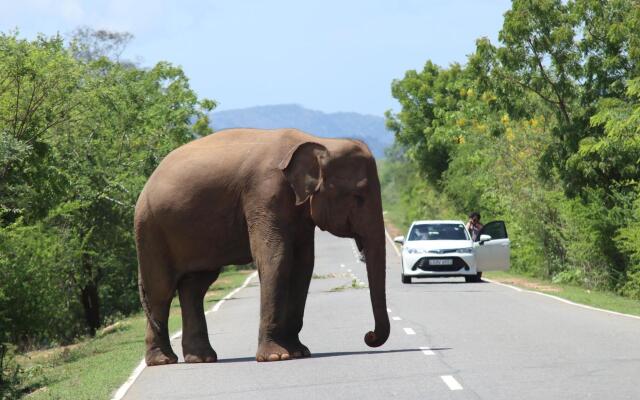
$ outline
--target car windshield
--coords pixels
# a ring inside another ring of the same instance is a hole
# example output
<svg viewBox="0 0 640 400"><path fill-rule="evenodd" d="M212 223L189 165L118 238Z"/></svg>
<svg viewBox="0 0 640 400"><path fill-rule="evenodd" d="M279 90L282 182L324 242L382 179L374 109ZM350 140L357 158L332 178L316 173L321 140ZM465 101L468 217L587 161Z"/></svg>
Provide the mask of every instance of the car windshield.
<svg viewBox="0 0 640 400"><path fill-rule="evenodd" d="M463 224L449 223L443 223L441 224L422 224L414 225L409 236L409 241L426 240L469 240Z"/></svg>

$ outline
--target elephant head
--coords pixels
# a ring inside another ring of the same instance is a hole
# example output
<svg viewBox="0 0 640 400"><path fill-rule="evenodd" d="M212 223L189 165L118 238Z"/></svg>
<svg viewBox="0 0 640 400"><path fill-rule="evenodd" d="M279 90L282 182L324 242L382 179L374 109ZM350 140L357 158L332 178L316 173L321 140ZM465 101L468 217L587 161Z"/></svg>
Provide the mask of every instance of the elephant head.
<svg viewBox="0 0 640 400"><path fill-rule="evenodd" d="M385 234L382 210L380 187L375 161L370 151L364 143L353 140L327 140L325 145L313 142L305 142L293 147L282 161L279 166L294 191L298 207L309 201L311 217L318 227L340 237L354 238L359 248L365 255L371 301L375 320L375 330L367 333L364 339L367 345L374 347L384 344L389 335L390 327L386 306L385 282L386 278L386 267Z"/></svg>

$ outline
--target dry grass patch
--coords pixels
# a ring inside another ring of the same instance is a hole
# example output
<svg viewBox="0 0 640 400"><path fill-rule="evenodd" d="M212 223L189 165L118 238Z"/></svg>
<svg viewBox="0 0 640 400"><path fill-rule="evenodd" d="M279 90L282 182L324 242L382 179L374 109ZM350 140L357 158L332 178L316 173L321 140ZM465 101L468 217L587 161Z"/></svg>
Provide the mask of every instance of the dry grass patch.
<svg viewBox="0 0 640 400"><path fill-rule="evenodd" d="M531 278L504 277L498 276L499 277L492 276L491 279L497 282L516 286L532 290L545 292L558 293L562 292L563 288L554 284L539 282Z"/></svg>

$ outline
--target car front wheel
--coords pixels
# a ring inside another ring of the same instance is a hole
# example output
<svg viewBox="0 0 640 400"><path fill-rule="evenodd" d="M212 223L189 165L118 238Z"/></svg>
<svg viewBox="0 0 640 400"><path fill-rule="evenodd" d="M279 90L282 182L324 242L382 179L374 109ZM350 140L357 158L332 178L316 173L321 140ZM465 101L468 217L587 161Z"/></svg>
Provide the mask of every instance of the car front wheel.
<svg viewBox="0 0 640 400"><path fill-rule="evenodd" d="M482 272L477 272L477 275L465 276L465 281L469 283L480 282L482 281Z"/></svg>
<svg viewBox="0 0 640 400"><path fill-rule="evenodd" d="M406 276L403 274L401 274L401 279L403 284L411 284L412 282L412 280L410 276Z"/></svg>

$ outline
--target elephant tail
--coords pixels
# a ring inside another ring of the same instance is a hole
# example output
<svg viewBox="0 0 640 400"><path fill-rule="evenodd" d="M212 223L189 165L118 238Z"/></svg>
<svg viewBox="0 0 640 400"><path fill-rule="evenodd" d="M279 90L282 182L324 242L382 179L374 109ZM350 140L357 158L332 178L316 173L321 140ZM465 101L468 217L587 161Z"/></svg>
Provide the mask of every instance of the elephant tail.
<svg viewBox="0 0 640 400"><path fill-rule="evenodd" d="M138 260L138 283L139 295L142 307L152 330L157 336L161 336L161 331L160 326L156 320L153 317L147 295L145 289L143 279L142 268L144 259L143 255L144 232L147 230L143 227L148 223L148 200L145 194L145 187L138 198L135 209L134 220L134 229Z"/></svg>
<svg viewBox="0 0 640 400"><path fill-rule="evenodd" d="M145 314L149 322L151 327L155 334L159 336L161 331L160 327L157 321L153 318L147 296L144 287L142 279L140 272L139 271L138 282L139 294L142 306Z"/></svg>

